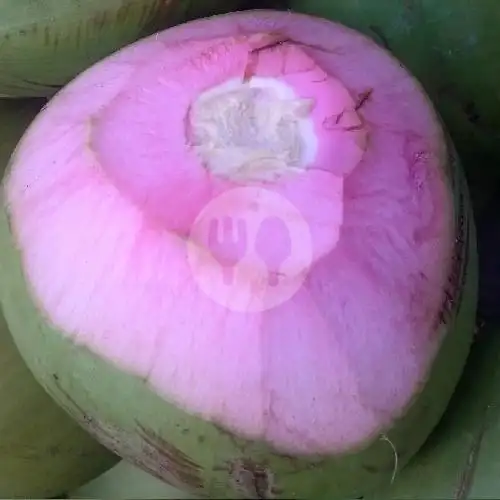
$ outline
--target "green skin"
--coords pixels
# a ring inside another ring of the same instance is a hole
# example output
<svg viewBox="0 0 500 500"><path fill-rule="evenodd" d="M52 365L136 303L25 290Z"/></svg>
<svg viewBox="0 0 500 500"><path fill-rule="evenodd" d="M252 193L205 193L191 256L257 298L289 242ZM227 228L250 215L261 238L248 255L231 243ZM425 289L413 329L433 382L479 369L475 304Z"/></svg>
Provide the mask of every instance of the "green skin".
<svg viewBox="0 0 500 500"><path fill-rule="evenodd" d="M2 0L0 20L0 96L17 97L31 97L50 96L89 66L120 48L154 32L191 19L228 11L239 7L243 0L30 0Z"/></svg>
<svg viewBox="0 0 500 500"><path fill-rule="evenodd" d="M500 94L499 88L500 60L498 52L500 44L500 3L495 0L386 0L382 1L366 0L290 0L290 9L335 20L363 32L388 49L419 79L435 102L453 138L463 162L475 211L481 209L500 182Z"/></svg>
<svg viewBox="0 0 500 500"><path fill-rule="evenodd" d="M456 500L498 498L498 467L500 448L500 326L493 324L480 329L469 356L465 370L444 416L433 434L418 453L411 463L398 477L392 486L373 495L365 496L365 500Z"/></svg>
<svg viewBox="0 0 500 500"><path fill-rule="evenodd" d="M0 314L0 498L48 498L78 487L99 475L116 463L118 459L89 436L57 406L35 380L23 361L10 335L4 320ZM30 101L0 101L0 164L5 168L12 150L26 128L44 103L42 99Z"/></svg>
<svg viewBox="0 0 500 500"><path fill-rule="evenodd" d="M477 269L474 227L467 201L467 188L454 155L446 166L455 198L457 241L454 272L450 271L452 301L444 302L444 321L441 325L443 342L422 389L392 426L371 437L358 449L337 456L297 457L282 456L263 442L251 442L230 433L214 424L188 414L155 394L142 379L124 372L104 361L84 347L76 345L51 326L49 319L35 306L24 276L19 252L16 248L5 207L0 213L0 270L4 278L0 285L0 297L7 321L20 351L36 377L59 404L105 445L175 487L213 498L315 498L328 500L356 497L391 483L395 470L395 457L391 442L397 451L398 472L422 445L443 414L462 372L468 354L474 331L477 285Z"/></svg>

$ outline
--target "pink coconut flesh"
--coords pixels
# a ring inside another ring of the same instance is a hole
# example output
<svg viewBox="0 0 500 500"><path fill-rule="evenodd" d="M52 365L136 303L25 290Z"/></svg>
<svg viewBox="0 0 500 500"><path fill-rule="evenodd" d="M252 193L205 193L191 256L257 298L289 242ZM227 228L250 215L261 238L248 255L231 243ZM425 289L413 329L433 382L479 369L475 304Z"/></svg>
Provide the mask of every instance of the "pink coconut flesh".
<svg viewBox="0 0 500 500"><path fill-rule="evenodd" d="M254 10L196 21L165 31L122 50L87 71L56 96L36 120L17 149L5 187L12 224L31 291L40 307L60 331L121 369L143 378L162 398L248 438L263 439L282 451L297 453L332 453L350 449L387 428L403 411L421 385L441 341L437 321L450 260L452 222L451 197L443 172L447 153L440 125L422 90L398 62L366 38L337 24L298 14ZM267 266L282 281L272 289L253 258L243 262L232 286L222 286L221 258L227 265L233 250L226 238L211 254L199 228L202 210L223 195L226 215L254 221L266 213L284 221L298 237L287 266L280 259L280 228L272 221L262 225L262 249L269 254Z"/></svg>

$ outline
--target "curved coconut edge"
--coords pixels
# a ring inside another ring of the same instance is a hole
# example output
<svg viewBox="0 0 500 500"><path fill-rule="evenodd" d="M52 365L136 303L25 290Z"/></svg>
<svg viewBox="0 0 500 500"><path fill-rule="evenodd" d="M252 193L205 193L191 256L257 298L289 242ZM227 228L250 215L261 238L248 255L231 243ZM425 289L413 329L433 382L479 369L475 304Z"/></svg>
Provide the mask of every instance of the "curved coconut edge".
<svg viewBox="0 0 500 500"><path fill-rule="evenodd" d="M31 370L46 389L79 423L111 450L175 487L211 497L282 498L308 497L329 498L355 497L389 483L421 446L442 416L463 370L474 332L477 289L477 264L474 222L470 213L467 187L453 148L450 143L449 177L455 198L456 229L455 264L450 280L455 282L457 297L451 297L443 317L444 326L448 331L420 393L416 394L405 412L386 433L372 436L362 448L339 456L291 457L280 454L259 442L248 442L213 424L189 414L163 400L146 386L147 381L120 371L81 346L63 337L35 307L24 279L21 262L10 232L8 216L4 205L0 217L0 270L5 276L0 288L0 299L5 309L5 316L21 352Z"/></svg>
<svg viewBox="0 0 500 500"><path fill-rule="evenodd" d="M0 498L42 498L55 496L80 486L112 467L119 460L80 428L42 389L26 366L13 340L3 317L0 312ZM43 106L44 99L21 101L0 101L0 172L7 166L9 156L26 128Z"/></svg>

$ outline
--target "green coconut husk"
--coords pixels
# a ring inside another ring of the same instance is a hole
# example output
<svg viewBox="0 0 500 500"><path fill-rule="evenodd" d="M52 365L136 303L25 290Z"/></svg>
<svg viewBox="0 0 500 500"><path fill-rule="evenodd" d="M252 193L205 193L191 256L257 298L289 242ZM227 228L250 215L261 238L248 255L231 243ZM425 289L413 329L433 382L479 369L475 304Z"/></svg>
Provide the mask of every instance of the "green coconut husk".
<svg viewBox="0 0 500 500"><path fill-rule="evenodd" d="M29 0L2 0L0 7L0 96L21 97L35 97L51 95L87 67L120 48L156 31L190 19L236 9L242 2L238 0Z"/></svg>
<svg viewBox="0 0 500 500"><path fill-rule="evenodd" d="M62 410L52 400L35 380L22 359L8 331L4 318L0 316L0 498L45 498L58 495L82 485L108 469L119 459L99 445ZM44 100L0 101L0 164L4 170L17 142L28 125L40 109Z"/></svg>
<svg viewBox="0 0 500 500"><path fill-rule="evenodd" d="M442 420L421 450L395 480L392 486L374 495L366 496L364 500L456 500L489 499L498 498L500 491L500 480L498 474L498 466L500 458L500 327L499 324L480 328L460 383Z"/></svg>
<svg viewBox="0 0 500 500"><path fill-rule="evenodd" d="M467 0L289 0L289 6L292 10L317 15L340 22L363 32L388 49L421 81L442 115L451 134L464 164L475 211L481 210L500 182L500 94L499 87L500 63L499 51L500 43L500 2L493 0L471 1Z"/></svg>

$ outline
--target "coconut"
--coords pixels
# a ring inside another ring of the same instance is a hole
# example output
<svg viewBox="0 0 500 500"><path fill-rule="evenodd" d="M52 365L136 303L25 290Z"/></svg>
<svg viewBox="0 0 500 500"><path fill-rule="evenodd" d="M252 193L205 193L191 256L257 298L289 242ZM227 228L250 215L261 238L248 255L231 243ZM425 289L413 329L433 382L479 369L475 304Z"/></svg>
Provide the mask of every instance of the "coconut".
<svg viewBox="0 0 500 500"><path fill-rule="evenodd" d="M500 181L498 165L500 161L500 151L498 139L500 131L500 95L498 91L498 77L500 66L497 49L500 44L500 4L495 1L474 2L469 0L389 0L382 2L367 0L346 1L342 0L290 0L289 5L293 10L320 16L341 22L370 36L400 59L419 80L433 100L453 138L462 160L469 185L475 210L482 210Z"/></svg>
<svg viewBox="0 0 500 500"><path fill-rule="evenodd" d="M4 200L0 228L0 269L4 274L0 296L15 341L36 378L75 419L109 449L175 487L213 498L351 498L389 483L421 446L444 412L462 371L473 337L477 281L474 225L470 215L467 190L454 150L432 105L421 86L396 59L362 34L324 19L275 11L249 11L197 20L156 34L124 49L88 69L53 98L22 138L4 180Z"/></svg>
<svg viewBox="0 0 500 500"><path fill-rule="evenodd" d="M93 439L64 412L60 409L35 380L23 361L9 334L4 318L0 315L0 413L0 498L49 498L80 486L108 469L117 461L117 457L110 453ZM17 141L43 104L40 100L15 102L0 101L0 164L5 167Z"/></svg>
<svg viewBox="0 0 500 500"><path fill-rule="evenodd" d="M0 23L0 97L27 97L50 96L76 75L100 59L127 44L156 31L186 20L237 8L242 2L238 0L84 0L36 0L2 0Z"/></svg>

